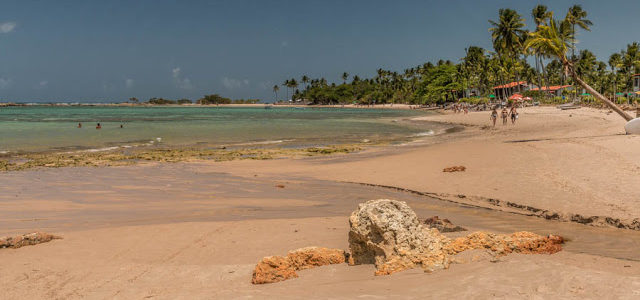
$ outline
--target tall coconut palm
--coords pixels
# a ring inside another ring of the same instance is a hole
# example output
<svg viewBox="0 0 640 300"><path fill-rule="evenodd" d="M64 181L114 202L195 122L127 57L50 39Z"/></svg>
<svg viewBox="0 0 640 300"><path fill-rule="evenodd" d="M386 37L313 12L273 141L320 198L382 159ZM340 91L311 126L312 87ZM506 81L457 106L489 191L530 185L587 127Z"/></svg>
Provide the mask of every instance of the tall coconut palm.
<svg viewBox="0 0 640 300"><path fill-rule="evenodd" d="M620 54L618 53L613 53L609 58L608 62L613 74L613 87L614 103L616 102L617 98L617 71L622 62L622 58Z"/></svg>
<svg viewBox="0 0 640 300"><path fill-rule="evenodd" d="M285 80L285 81L282 85L286 87L286 96L287 94L286 98L287 102L289 100L288 91L289 86L290 88L290 82L289 80Z"/></svg>
<svg viewBox="0 0 640 300"><path fill-rule="evenodd" d="M588 13L582 9L581 5L575 5L570 7L564 20L568 23L571 24L571 28L573 33L573 38L571 42L572 44L572 56L571 60L575 62L576 56L575 56L576 30L576 25L581 28L587 31L591 31L589 27L593 24L590 20L586 19ZM577 98L577 89L573 89L575 90L575 95Z"/></svg>
<svg viewBox="0 0 640 300"><path fill-rule="evenodd" d="M551 13L545 5L536 5L532 10L531 14L534 22L536 26L536 31L542 24L546 24L548 20L551 17ZM547 92L549 89L549 84L545 74L545 70L543 60L543 56L536 52L535 53L536 70L538 71L538 77L539 87L542 88L542 81L540 77L540 70L541 70L547 86ZM539 65L540 69L538 69Z"/></svg>
<svg viewBox="0 0 640 300"><path fill-rule="evenodd" d="M502 58L505 56L510 58L515 61L522 52L523 43L526 36L524 28L524 20L514 9L499 9L499 21L488 20L493 27L489 29L492 38L494 50ZM518 80L518 74L516 74L516 80Z"/></svg>
<svg viewBox="0 0 640 300"><path fill-rule="evenodd" d="M633 118L615 104L606 98L582 80L577 74L573 62L567 58L567 52L572 47L571 43L573 40L573 32L561 32L562 25L553 19L552 15L548 25L542 25L538 31L530 33L529 38L525 44L525 49L532 47L544 54L558 59L563 64L564 72L572 76L576 82L596 98L604 103L626 120L629 121Z"/></svg>
<svg viewBox="0 0 640 300"><path fill-rule="evenodd" d="M308 76L307 75L303 75L301 79L301 82L305 85L305 89L309 86L306 84L308 84L310 80Z"/></svg>
<svg viewBox="0 0 640 300"><path fill-rule="evenodd" d="M346 72L344 72L341 77L343 80L343 84L346 84L347 79L349 78L349 74Z"/></svg>
<svg viewBox="0 0 640 300"><path fill-rule="evenodd" d="M273 91L275 94L275 101L273 102L277 102L277 94L279 90L279 86L278 85L274 85L273 87Z"/></svg>

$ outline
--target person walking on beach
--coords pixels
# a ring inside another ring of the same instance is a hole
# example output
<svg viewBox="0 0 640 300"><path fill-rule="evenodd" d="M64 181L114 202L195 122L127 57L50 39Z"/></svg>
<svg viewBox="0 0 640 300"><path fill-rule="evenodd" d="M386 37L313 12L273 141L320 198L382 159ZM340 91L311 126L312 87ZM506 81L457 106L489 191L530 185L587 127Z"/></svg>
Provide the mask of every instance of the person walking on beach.
<svg viewBox="0 0 640 300"><path fill-rule="evenodd" d="M511 117L512 124L515 124L516 119L518 118L518 115L515 104L514 106L512 106L509 113Z"/></svg>
<svg viewBox="0 0 640 300"><path fill-rule="evenodd" d="M491 113L490 119L492 120L493 124L494 128L495 127L497 119L498 114L496 108L494 107Z"/></svg>
<svg viewBox="0 0 640 300"><path fill-rule="evenodd" d="M506 108L507 107L503 108L501 114L503 122L503 125L506 125L507 124L508 112Z"/></svg>

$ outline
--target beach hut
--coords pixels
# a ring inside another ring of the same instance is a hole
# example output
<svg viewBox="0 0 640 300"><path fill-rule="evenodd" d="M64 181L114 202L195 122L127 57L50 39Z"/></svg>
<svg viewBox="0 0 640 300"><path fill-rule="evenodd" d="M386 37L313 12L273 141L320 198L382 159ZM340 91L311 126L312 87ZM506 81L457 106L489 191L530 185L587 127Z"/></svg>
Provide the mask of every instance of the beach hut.
<svg viewBox="0 0 640 300"><path fill-rule="evenodd" d="M547 92L550 96L555 96L560 97L565 89L572 87L571 85L557 85L555 86L551 86L547 87L545 86L538 88L539 87L533 88L532 87L531 91L543 91Z"/></svg>

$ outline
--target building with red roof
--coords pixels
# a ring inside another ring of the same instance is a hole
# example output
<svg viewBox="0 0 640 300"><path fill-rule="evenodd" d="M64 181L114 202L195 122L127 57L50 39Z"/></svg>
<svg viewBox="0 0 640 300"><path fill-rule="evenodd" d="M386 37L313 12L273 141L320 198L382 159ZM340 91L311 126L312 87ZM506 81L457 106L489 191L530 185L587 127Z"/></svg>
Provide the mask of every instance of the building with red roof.
<svg viewBox="0 0 640 300"><path fill-rule="evenodd" d="M555 96L562 96L562 92L566 89L573 86L569 85L554 85L556 86L551 86L547 87L545 86L538 88L539 87L533 88L532 87L531 91L547 91L550 95Z"/></svg>
<svg viewBox="0 0 640 300"><path fill-rule="evenodd" d="M517 82L513 82L493 87L494 94L497 99L506 99L515 93L520 93L531 89L536 86L531 84L526 81L519 81Z"/></svg>

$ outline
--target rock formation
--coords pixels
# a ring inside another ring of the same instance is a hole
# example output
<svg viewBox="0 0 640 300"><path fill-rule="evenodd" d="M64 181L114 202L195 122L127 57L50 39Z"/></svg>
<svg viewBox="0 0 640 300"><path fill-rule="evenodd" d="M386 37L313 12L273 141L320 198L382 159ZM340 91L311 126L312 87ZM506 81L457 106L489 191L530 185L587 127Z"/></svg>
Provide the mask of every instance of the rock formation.
<svg viewBox="0 0 640 300"><path fill-rule="evenodd" d="M351 214L350 219L349 246L351 255L348 262L352 265L363 264L376 264L376 275L385 275L419 266L428 271L445 268L449 265L443 248L446 238L440 235L438 231L421 226L415 213L405 202L383 199L379 199L360 204L358 209Z"/></svg>
<svg viewBox="0 0 640 300"><path fill-rule="evenodd" d="M443 172L462 172L466 171L466 167L464 166L455 166L451 167L448 167L443 169Z"/></svg>
<svg viewBox="0 0 640 300"><path fill-rule="evenodd" d="M404 202L393 200L381 199L369 201L360 205L350 216L349 247L350 255L343 250L313 247L302 248L290 252L285 256L271 256L263 258L255 267L252 280L253 284L271 283L298 277L296 271L324 265L344 263L346 258L350 265L367 264L374 264L376 268L375 275L386 275L413 268L420 267L428 272L449 267L450 263L468 261L457 254L474 249L470 261L475 261L484 256L494 257L512 253L535 254L552 254L562 250L563 237L551 235L546 237L529 232L518 232L508 235L478 232L454 239L441 235L437 228L441 227L442 231L455 231L460 228L445 219L440 219L436 216L420 222L414 211Z"/></svg>
<svg viewBox="0 0 640 300"><path fill-rule="evenodd" d="M61 237L45 233L39 232L36 232L12 237L0 237L0 249L5 248L19 248L25 246L34 245L42 243L48 242L54 239L61 239Z"/></svg>
<svg viewBox="0 0 640 300"><path fill-rule="evenodd" d="M343 263L345 262L346 254L344 250L338 249L333 249L317 247L307 247L291 251L285 257L279 256L271 256L263 258L256 266L253 273L252 283L257 284L272 283L298 277L296 271L325 265Z"/></svg>
<svg viewBox="0 0 640 300"><path fill-rule="evenodd" d="M445 247L446 254L453 255L471 249L487 249L492 251L499 255L505 255L511 253L536 254L552 254L562 250L562 244L564 241L562 237L553 235L546 236L542 236L529 232L517 232L510 235L504 235L481 232L476 232L467 236L457 238L447 243Z"/></svg>
<svg viewBox="0 0 640 300"><path fill-rule="evenodd" d="M454 225L450 220L446 219L441 219L437 216L434 216L426 219L420 220L422 224L423 224L430 228L435 228L444 233L447 232L453 232L464 231L468 230L460 226Z"/></svg>

